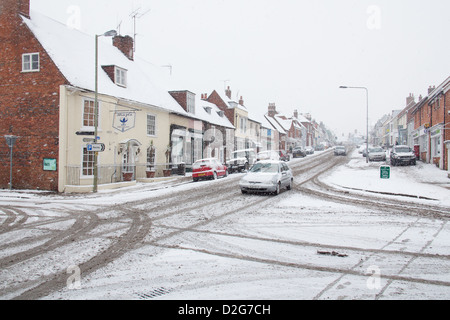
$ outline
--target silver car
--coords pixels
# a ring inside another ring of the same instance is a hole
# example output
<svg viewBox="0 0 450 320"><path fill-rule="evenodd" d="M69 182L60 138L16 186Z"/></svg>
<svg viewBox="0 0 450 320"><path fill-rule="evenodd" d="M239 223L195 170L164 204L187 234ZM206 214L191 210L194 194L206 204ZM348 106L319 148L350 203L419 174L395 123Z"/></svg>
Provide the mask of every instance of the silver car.
<svg viewBox="0 0 450 320"><path fill-rule="evenodd" d="M386 152L380 147L370 147L368 153L369 162L370 161L386 161Z"/></svg>
<svg viewBox="0 0 450 320"><path fill-rule="evenodd" d="M249 172L241 179L239 184L242 192L244 194L251 192L260 193L273 193L277 196L283 188L290 190L293 185L293 175L291 170L285 162L279 161L265 160L267 161L260 161L253 165Z"/></svg>

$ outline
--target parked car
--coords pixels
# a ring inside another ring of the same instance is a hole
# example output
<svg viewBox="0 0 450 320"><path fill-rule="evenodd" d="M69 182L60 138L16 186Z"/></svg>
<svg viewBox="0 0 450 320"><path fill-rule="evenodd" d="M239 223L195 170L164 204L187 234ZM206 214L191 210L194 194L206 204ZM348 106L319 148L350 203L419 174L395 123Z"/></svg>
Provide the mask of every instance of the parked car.
<svg viewBox="0 0 450 320"><path fill-rule="evenodd" d="M305 148L306 154L314 154L315 150L312 146L308 146Z"/></svg>
<svg viewBox="0 0 450 320"><path fill-rule="evenodd" d="M370 147L368 153L368 157L369 161L386 161L386 153L383 148L379 147Z"/></svg>
<svg viewBox="0 0 450 320"><path fill-rule="evenodd" d="M193 164L193 172L192 176L195 183L201 179L216 179L219 177L224 177L228 176L228 170L226 166L220 163L217 159L213 158L206 159L202 159L197 161Z"/></svg>
<svg viewBox="0 0 450 320"><path fill-rule="evenodd" d="M306 156L306 152L304 148L302 147L296 147L292 150L292 154L293 158L305 157Z"/></svg>
<svg viewBox="0 0 450 320"><path fill-rule="evenodd" d="M277 152L279 155L279 160L283 161L287 161L286 162L290 160L289 154L285 151L281 150L278 150Z"/></svg>
<svg viewBox="0 0 450 320"><path fill-rule="evenodd" d="M346 156L347 154L347 152L345 146L336 146L334 150L334 155L337 156Z"/></svg>
<svg viewBox="0 0 450 320"><path fill-rule="evenodd" d="M228 160L226 164L230 173L232 173L238 171L247 171L256 161L256 154L254 150L252 149L242 149L244 150L239 150L232 152L230 160Z"/></svg>
<svg viewBox="0 0 450 320"><path fill-rule="evenodd" d="M257 161L266 160L280 160L280 156L279 156L278 152L270 150L268 151L263 151L258 153L257 156Z"/></svg>
<svg viewBox="0 0 450 320"><path fill-rule="evenodd" d="M279 161L266 160L257 162L245 176L240 181L239 185L243 194L250 192L261 193L275 193L277 196L282 188L291 189L293 184L293 175L291 170L285 162Z"/></svg>
<svg viewBox="0 0 450 320"><path fill-rule="evenodd" d="M395 166L398 165L416 165L416 156L414 152L409 146L405 145L397 145L392 147L392 149L390 153L390 161L391 165Z"/></svg>
<svg viewBox="0 0 450 320"><path fill-rule="evenodd" d="M322 144L320 144L315 147L315 151L323 151L325 150L325 146Z"/></svg>

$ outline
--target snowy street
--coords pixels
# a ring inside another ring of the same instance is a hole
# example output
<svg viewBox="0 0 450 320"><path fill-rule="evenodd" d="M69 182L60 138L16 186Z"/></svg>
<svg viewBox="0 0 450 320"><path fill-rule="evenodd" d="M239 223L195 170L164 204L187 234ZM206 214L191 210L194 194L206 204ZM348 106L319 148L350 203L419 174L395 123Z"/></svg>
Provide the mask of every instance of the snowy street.
<svg viewBox="0 0 450 320"><path fill-rule="evenodd" d="M391 179L380 179L380 163L369 163L355 150L346 157L337 157L329 150L288 162L295 176L293 191L283 190L280 195L242 195L238 184L244 173L233 174L223 179L193 183L187 178L85 195L61 195L32 191L14 191L0 190L0 299L157 299L180 300L250 299L254 300L347 299L450 299L450 180L445 172L432 165L418 162L417 166L391 167Z"/></svg>

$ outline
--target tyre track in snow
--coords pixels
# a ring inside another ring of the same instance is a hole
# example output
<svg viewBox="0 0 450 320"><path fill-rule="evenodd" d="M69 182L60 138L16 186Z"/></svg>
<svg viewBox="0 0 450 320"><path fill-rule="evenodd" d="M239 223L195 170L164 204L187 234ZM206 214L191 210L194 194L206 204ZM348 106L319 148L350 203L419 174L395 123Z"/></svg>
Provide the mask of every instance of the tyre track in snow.
<svg viewBox="0 0 450 320"><path fill-rule="evenodd" d="M125 235L120 237L125 241L117 241L112 244L100 254L79 266L85 276L107 265L128 251L146 245L158 246L157 242L175 237L185 232L184 229L175 230L167 234L145 241L145 237L151 236L153 222L172 218L183 214L187 211L198 210L213 205L217 202L235 204L236 197L241 195L236 189L236 183L239 178L231 175L229 179L219 180L214 183L201 184L192 191L198 191L198 194L171 194L125 202L121 205L100 209L100 213L116 210L128 212L128 217L138 215L147 219L134 219ZM41 284L22 293L15 299L39 299L66 287L67 274L63 272L46 277ZM243 210L249 210L266 202L272 201L270 197L263 200L256 198L249 202L248 198L244 204L233 207L225 212L191 224L186 229L191 230L208 224ZM41 250L30 250L34 253L27 256L20 253L21 261L28 259L41 253ZM78 234L75 238L87 237L87 230L82 234ZM307 168L301 168L302 173L317 165L314 164ZM134 230L141 230L135 238L131 239L131 234L136 234ZM98 222L94 227L98 227L103 224ZM218 187L220 187L220 193L218 193ZM98 221L98 209L96 215ZM150 201L151 205L147 206ZM93 226L90 231L94 230Z"/></svg>
<svg viewBox="0 0 450 320"><path fill-rule="evenodd" d="M421 218L419 218L414 222L410 224L380 249L372 249L348 246L326 245L327 244L293 241L259 237L255 236L195 229L196 228L179 228L159 224L158 227L173 230L173 234L189 233L221 236L272 243L285 244L291 246L322 248L349 251L362 256L370 254L355 265L348 268L335 268L316 265L271 260L257 255L249 255L199 248L195 248L154 242L153 245L165 248L195 251L216 256L288 267L335 273L339 275L337 279L324 288L314 299L319 299L347 275L359 276L367 279L370 275L358 269L371 258L378 255L388 256L406 257L408 261L397 274L384 274L383 279L388 279L388 284L377 294L377 298L381 296L388 286L395 281L399 281L449 287L450 282L416 277L402 276L401 273L414 261L419 258L448 261L450 256L423 252L433 241L444 227L446 222L442 224L438 231L422 248L419 252L387 249L409 230L414 227ZM347 204L360 206L366 209L374 210L374 205L380 209L386 210L386 203L389 203L389 210L393 210L399 213L404 213L406 204L409 210L416 209L416 214L424 209L423 206L406 203L397 204L396 202L374 197L370 202L361 196L349 199L348 192L338 192L339 196L330 196L324 191L319 193L315 190L311 190L304 186L313 183L327 190L328 186L318 182L318 178L325 172L336 166L346 163L348 159L339 157L324 166L322 161L318 164L316 159L305 164L301 163L291 166L296 175L317 170L311 175L296 182L295 186L299 192L333 201L338 201ZM434 213L442 214L443 210L436 208ZM327 160L331 160L329 156Z"/></svg>
<svg viewBox="0 0 450 320"><path fill-rule="evenodd" d="M125 219L130 219L132 222L120 228L128 230L118 240L114 241L104 250L94 257L78 266L85 276L107 265L120 257L125 253L141 246L144 239L153 233L151 229L153 221L168 219L182 215L187 211L199 209L210 206L218 201L231 202L236 195L230 191L236 188L227 181L218 180L213 183L213 189L209 183L201 184L193 190L198 190L198 195L186 194L172 194L155 197L150 195L149 198L126 202L119 205L113 205L100 209L90 212L91 222L85 225L86 210L67 212L73 214L66 218L57 218L58 222L69 220L77 216L75 223L68 229L51 232L50 240L37 247L0 259L0 266L5 269L39 256L76 241L99 237L99 235L91 236L87 234L112 223L116 223L117 219L106 220L100 219L99 215L114 211L124 213L120 218L123 224ZM65 287L68 276L66 271L43 277L38 281L31 281L27 284L33 287L29 288L24 285L13 286L5 290L5 294L13 292L22 292L13 299L26 300L32 300L42 298ZM198 222L192 225L196 227L225 216L221 215L217 217L212 217L205 221ZM227 191L224 196L218 195L218 185L222 191ZM162 237L167 238L175 236L179 232L175 232ZM228 179L232 182L238 179ZM49 237L43 236L41 240ZM211 198L205 202L205 198ZM144 206L150 202L150 206ZM145 208L139 208L142 204ZM53 221L46 221L47 224Z"/></svg>
<svg viewBox="0 0 450 320"><path fill-rule="evenodd" d="M85 276L111 263L129 251L143 246L166 247L170 248L173 246L160 243L166 240L172 239L185 233L198 232L206 232L197 229L243 210L250 210L274 198L255 197L249 202L236 203L235 199L245 197L241 195L236 184L238 177L231 175L229 178L212 182L200 183L188 192L174 194L169 192L160 196L151 196L134 201L129 201L119 205L113 205L100 208L96 204L95 218L98 222L83 230L79 230L74 239L82 238L86 239L98 237L102 235L91 236L87 233L92 232L101 227L121 220L124 225L120 227L127 230L114 242L98 255L79 265L84 277ZM313 181L321 174L342 163L344 158L337 159L329 153L325 153L316 157L307 158L291 165L294 174L299 175L306 174L306 177L297 178L295 188L300 192L323 197L323 193L317 194L303 187L307 183ZM65 287L68 275L64 272L46 277L44 282L24 292L15 298L22 299L38 299L46 296ZM189 211L201 210L213 207L215 202L231 204L225 212L207 217L201 216L202 220L193 221L185 227L177 228L165 225L166 221L183 215ZM119 218L109 220L99 219L99 214L105 214L111 211L120 212L124 215ZM267 263L272 263L269 259L247 256L245 259ZM357 272L332 269L326 271L348 274L362 275ZM152 236L156 228L170 230L167 234ZM34 255L24 255L15 257L17 261L25 261ZM448 259L448 257L440 257L422 253L418 256L442 259ZM67 243L62 235L58 235L59 245ZM47 252L43 245L34 256ZM273 264L294 266L294 264L273 261ZM258 239L262 241L284 242L278 239ZM238 254L229 256L241 259L246 256ZM297 264L296 267L313 268L309 265ZM78 210L71 213L80 215L86 210ZM361 202L359 204L367 208L373 205ZM211 251L209 254L223 255L223 253ZM340 200L349 203L347 198L340 196ZM381 253L396 254L398 252L385 251ZM410 279L414 282L420 282L422 279ZM401 253L415 257L414 253L403 253ZM74 224L80 224L80 216ZM350 247L347 249L358 251L359 249ZM245 235L230 235L245 238ZM440 285L446 285L441 282L434 282ZM308 244L298 242L299 246ZM317 270L321 270L324 268L319 266ZM69 215L68 219L75 218ZM64 231L59 231L64 234L68 234ZM393 280L398 279L392 276ZM1 226L5 226L5 221ZM158 222L157 226L153 222ZM336 246L335 248L345 248Z"/></svg>
<svg viewBox="0 0 450 320"><path fill-rule="evenodd" d="M436 219L442 221L441 227L437 231L418 252L409 252L410 257L399 271L397 275L383 275L383 278L387 279L387 284L376 294L375 299L380 299L388 288L395 280L428 284L432 284L446 287L450 286L450 282L446 281L435 281L427 279L414 277L406 277L398 276L414 261L418 258L434 258L450 260L449 255L435 255L423 254L424 250L429 247L446 225L449 218L449 211L440 207L432 205L428 205L403 201L398 199L394 200L367 194L363 195L341 190L321 182L319 178L321 174L316 174L308 180L302 186L296 185L294 189L307 195L345 204L355 205L372 210L374 208L384 211L388 210L390 214L412 215L419 217L395 237L381 248L382 254L385 248L393 244L404 234L409 230L417 226L422 217ZM342 273L336 280L331 283L313 298L318 299L340 282L347 273ZM356 270L374 256L376 252L369 250L365 250L372 254L349 269ZM394 251L395 255L404 256L404 251ZM384 251L392 254L392 250ZM399 198L403 197L399 194Z"/></svg>

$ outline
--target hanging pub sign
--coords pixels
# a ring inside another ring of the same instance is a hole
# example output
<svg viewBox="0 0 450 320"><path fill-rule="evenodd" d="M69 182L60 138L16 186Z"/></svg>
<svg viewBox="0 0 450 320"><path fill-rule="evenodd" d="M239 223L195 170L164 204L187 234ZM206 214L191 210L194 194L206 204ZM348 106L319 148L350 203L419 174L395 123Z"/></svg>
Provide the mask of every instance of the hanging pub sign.
<svg viewBox="0 0 450 320"><path fill-rule="evenodd" d="M114 116L113 124L113 128L123 133L132 129L135 127L136 117L136 112L132 111L115 111Z"/></svg>

